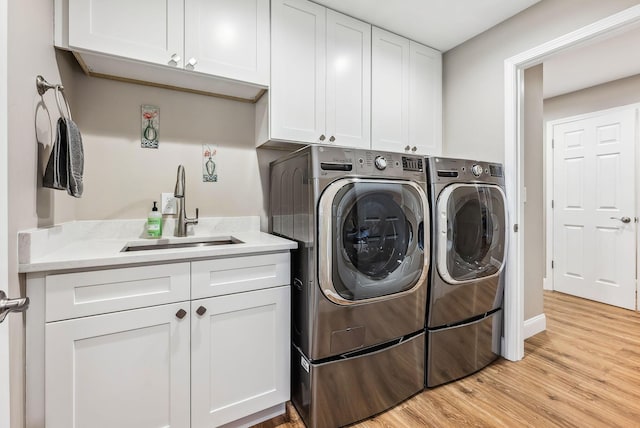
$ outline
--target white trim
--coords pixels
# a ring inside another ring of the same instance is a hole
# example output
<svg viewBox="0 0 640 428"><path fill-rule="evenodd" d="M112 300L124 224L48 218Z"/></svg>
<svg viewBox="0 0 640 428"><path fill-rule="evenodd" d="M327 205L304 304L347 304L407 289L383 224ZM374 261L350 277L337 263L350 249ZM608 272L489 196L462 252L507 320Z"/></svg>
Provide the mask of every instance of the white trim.
<svg viewBox="0 0 640 428"><path fill-rule="evenodd" d="M533 336L546 330L546 317L544 313L528 319L524 321L523 328L523 336L525 340Z"/></svg>
<svg viewBox="0 0 640 428"><path fill-rule="evenodd" d="M9 293L7 288L9 279L8 268L8 148L8 122L7 118L8 110L8 57L8 0L0 0L0 288ZM0 428L10 428L10 387L9 382L10 370L9 323L7 319L0 326Z"/></svg>
<svg viewBox="0 0 640 428"><path fill-rule="evenodd" d="M538 64L552 54L592 39L618 29L640 22L640 4L632 7L516 55L504 61L505 99L505 185L509 198L509 210L512 215L513 223L519 225L520 233L511 232L509 249L505 274L505 283L504 318L505 322L503 356L508 359L514 361L522 359L524 355L524 277L523 273L524 259L524 235L522 196L523 179L522 158L523 146L522 125L524 69Z"/></svg>

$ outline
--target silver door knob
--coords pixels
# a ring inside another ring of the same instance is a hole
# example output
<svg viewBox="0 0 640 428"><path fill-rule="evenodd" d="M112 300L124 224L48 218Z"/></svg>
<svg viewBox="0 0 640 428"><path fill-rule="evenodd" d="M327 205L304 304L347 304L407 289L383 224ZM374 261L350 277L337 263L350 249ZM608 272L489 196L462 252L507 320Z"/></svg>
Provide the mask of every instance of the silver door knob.
<svg viewBox="0 0 640 428"><path fill-rule="evenodd" d="M177 66L180 61L180 56L176 54L173 54L170 59L168 63L169 65L173 66Z"/></svg>
<svg viewBox="0 0 640 428"><path fill-rule="evenodd" d="M12 299L8 299L4 291L0 290L0 322L4 321L5 317L12 312L23 312L28 309L30 301L29 303L29 297Z"/></svg>
<svg viewBox="0 0 640 428"><path fill-rule="evenodd" d="M196 58L191 58L187 63L186 67L193 70L194 69L198 62Z"/></svg>
<svg viewBox="0 0 640 428"><path fill-rule="evenodd" d="M626 224L631 222L631 218L626 216L622 217L619 217L621 218L615 217L610 217L610 219L615 219L621 221L621 222Z"/></svg>

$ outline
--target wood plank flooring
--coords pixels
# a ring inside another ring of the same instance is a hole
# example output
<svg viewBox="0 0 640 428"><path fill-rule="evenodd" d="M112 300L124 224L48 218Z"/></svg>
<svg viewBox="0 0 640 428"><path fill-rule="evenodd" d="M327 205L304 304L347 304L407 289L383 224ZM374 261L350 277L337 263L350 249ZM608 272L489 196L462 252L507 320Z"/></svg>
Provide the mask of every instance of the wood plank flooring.
<svg viewBox="0 0 640 428"><path fill-rule="evenodd" d="M547 330L525 341L525 359L516 363L501 359L482 371L459 381L422 392L388 411L353 426L359 428L402 427L640 427L640 317L638 313L554 292L545 291L544 302L547 321ZM288 405L287 415L261 424L260 428L300 428L305 427L292 405Z"/></svg>

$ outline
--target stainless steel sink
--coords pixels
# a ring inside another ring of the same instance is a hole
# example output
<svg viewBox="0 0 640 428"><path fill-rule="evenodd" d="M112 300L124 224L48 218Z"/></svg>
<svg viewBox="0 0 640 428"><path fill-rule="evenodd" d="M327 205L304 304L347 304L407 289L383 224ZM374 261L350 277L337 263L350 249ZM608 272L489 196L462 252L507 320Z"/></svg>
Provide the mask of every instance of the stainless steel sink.
<svg viewBox="0 0 640 428"><path fill-rule="evenodd" d="M185 248L202 247L237 244L243 243L243 241L233 237L220 237L218 238L213 238L198 240L194 240L178 242L167 242L160 241L153 243L139 242L131 243L127 243L121 252L144 251L166 249L174 249Z"/></svg>

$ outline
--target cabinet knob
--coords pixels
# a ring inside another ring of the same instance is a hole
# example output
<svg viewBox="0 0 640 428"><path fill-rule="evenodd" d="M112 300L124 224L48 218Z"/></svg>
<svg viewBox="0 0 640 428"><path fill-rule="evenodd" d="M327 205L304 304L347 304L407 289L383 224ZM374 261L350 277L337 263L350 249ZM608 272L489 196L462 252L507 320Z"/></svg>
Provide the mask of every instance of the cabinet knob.
<svg viewBox="0 0 640 428"><path fill-rule="evenodd" d="M412 152L416 152L417 150L417 146L413 146L411 149Z"/></svg>
<svg viewBox="0 0 640 428"><path fill-rule="evenodd" d="M177 311L176 316L179 319L183 319L187 314L187 312L183 309L181 309Z"/></svg>
<svg viewBox="0 0 640 428"><path fill-rule="evenodd" d="M410 146L408 144L404 149L405 151L409 151L410 150Z"/></svg>
<svg viewBox="0 0 640 428"><path fill-rule="evenodd" d="M324 141L326 138L324 134L322 134L319 138L320 141Z"/></svg>
<svg viewBox="0 0 640 428"><path fill-rule="evenodd" d="M207 311L206 307L200 306L196 311L197 314L201 316L205 314Z"/></svg>
<svg viewBox="0 0 640 428"><path fill-rule="evenodd" d="M188 68L193 70L197 64L198 62L196 58L192 58L187 62L187 66Z"/></svg>
<svg viewBox="0 0 640 428"><path fill-rule="evenodd" d="M176 54L173 54L170 59L169 61L169 65L173 66L177 66L180 60L180 56Z"/></svg>
<svg viewBox="0 0 640 428"><path fill-rule="evenodd" d="M335 141L335 137L333 136L331 136L329 140L330 142L334 142Z"/></svg>

